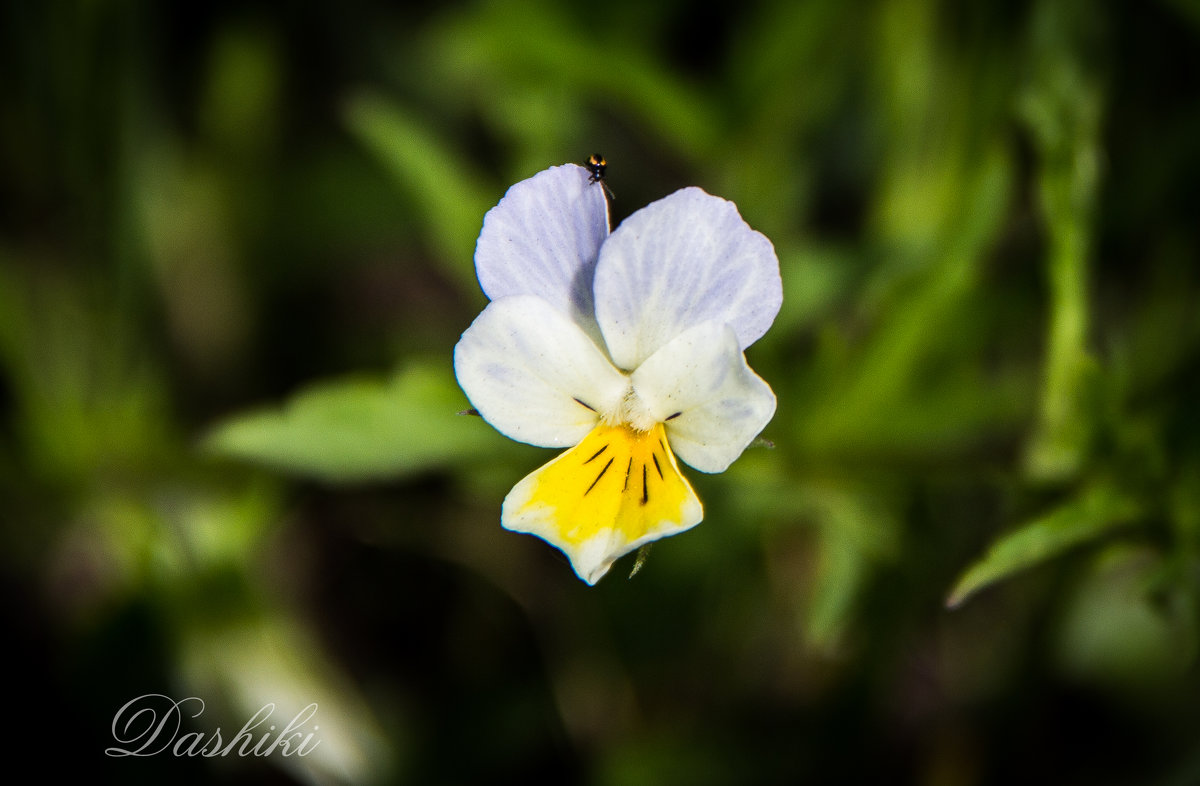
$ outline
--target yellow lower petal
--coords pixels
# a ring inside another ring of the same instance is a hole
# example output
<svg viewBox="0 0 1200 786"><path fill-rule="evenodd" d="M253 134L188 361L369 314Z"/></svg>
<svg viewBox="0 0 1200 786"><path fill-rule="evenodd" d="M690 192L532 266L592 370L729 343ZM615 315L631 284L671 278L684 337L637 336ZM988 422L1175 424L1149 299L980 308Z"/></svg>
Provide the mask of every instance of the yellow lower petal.
<svg viewBox="0 0 1200 786"><path fill-rule="evenodd" d="M521 480L508 495L503 504L502 523L507 529L534 534L564 551L580 578L592 585L606 573L616 559L643 544L687 529L702 521L702 507L690 485L681 474L660 423L642 433L626 426L598 426L576 446Z"/></svg>

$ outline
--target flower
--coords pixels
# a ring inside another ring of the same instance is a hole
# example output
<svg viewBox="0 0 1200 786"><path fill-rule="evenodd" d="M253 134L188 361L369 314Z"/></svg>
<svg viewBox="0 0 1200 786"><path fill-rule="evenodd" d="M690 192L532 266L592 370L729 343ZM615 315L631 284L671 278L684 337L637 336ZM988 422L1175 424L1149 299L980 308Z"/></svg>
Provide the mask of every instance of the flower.
<svg viewBox="0 0 1200 786"><path fill-rule="evenodd" d="M519 482L503 501L501 523L506 529L537 535L564 552L581 580L594 585L619 557L647 543L692 528L704 518L701 504L675 458L706 474L725 471L770 420L775 411L775 394L747 365L742 351L766 333L783 300L778 263L771 241L745 224L732 202L686 187L632 214L610 235L607 199L582 166L555 166L515 185L485 217L475 256L478 279L490 302L463 335L453 354L458 382L479 414L504 436L538 446L571 448Z"/></svg>

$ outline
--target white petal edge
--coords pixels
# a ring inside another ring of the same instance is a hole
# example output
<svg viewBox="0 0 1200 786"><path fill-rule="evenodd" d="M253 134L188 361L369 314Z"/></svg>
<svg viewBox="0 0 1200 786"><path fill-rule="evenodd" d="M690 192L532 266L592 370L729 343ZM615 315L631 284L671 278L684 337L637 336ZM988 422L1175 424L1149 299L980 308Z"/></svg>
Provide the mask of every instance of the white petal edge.
<svg viewBox="0 0 1200 786"><path fill-rule="evenodd" d="M698 525L703 519L703 507L693 491L684 523L672 528L651 532L629 543L619 544L610 534L599 534L576 547L557 542L553 535L554 529L552 520L534 515L526 515L514 521L506 521L502 513L502 526L510 531L535 535L564 553L578 577L592 587L606 575L612 566L618 559L648 543L679 534ZM505 500L504 510L508 510L510 496L514 501L511 507L519 507L521 497L529 493L519 483Z"/></svg>
<svg viewBox="0 0 1200 786"><path fill-rule="evenodd" d="M771 242L744 221L733 203L693 187L679 190L627 217L602 246L595 274L596 317L611 357L620 368L633 369L677 335L703 322L712 321L731 325L743 350L763 335L774 320L783 299L778 260Z"/></svg>
<svg viewBox="0 0 1200 786"><path fill-rule="evenodd" d="M669 444L679 459L696 469L708 473L722 472L736 459L771 420L776 409L776 399L770 387L747 365L736 335L730 326L709 321L686 331L648 358L632 375L633 389L655 419L665 424Z"/></svg>
<svg viewBox="0 0 1200 786"><path fill-rule="evenodd" d="M550 168L512 186L498 204L486 214L475 250L476 271L482 289L489 299L525 294L537 295L569 316L595 337L600 338L594 319L593 294L593 275L600 247L609 234L608 204L601 185L590 181L589 171L577 165L568 164Z"/></svg>
<svg viewBox="0 0 1200 786"><path fill-rule="evenodd" d="M542 298L530 295L520 295L493 300L463 334L454 351L455 372L461 387L479 414L502 434L518 441L544 447L567 447L576 444L597 424L598 412L609 411L619 403L628 389L629 379L618 371L580 327Z"/></svg>

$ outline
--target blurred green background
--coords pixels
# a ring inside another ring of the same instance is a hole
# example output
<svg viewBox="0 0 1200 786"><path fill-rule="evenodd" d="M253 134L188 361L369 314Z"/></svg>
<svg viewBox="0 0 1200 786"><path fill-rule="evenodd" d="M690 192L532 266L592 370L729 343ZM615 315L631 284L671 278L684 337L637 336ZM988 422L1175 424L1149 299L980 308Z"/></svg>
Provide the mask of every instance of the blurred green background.
<svg viewBox="0 0 1200 786"><path fill-rule="evenodd" d="M389 4L153 3L146 0L27 3L10 1L0 20L0 601L10 658L10 762L33 763L44 780L86 766L90 782L138 783L669 784L1200 784L1200 269L1200 3L754 0L734 4L501 2ZM766 439L719 477L689 473L707 509L703 526L659 544L634 580L629 558L592 589L544 542L500 530L500 500L515 482L554 454L505 440L466 409L451 368L451 347L483 305L471 259L484 212L518 179L598 151L608 157L615 220L685 185L729 198L778 251L786 296L776 325L747 355L779 397ZM231 734L269 701L283 720L316 701L319 745L309 757L108 759L114 713L146 693L203 697L207 708L182 731Z"/></svg>

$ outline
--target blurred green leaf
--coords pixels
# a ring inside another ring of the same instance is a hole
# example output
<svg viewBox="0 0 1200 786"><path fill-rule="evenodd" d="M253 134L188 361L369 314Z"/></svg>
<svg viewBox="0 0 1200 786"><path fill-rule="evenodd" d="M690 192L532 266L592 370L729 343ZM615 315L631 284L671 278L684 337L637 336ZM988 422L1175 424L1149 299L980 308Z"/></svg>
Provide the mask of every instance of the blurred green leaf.
<svg viewBox="0 0 1200 786"><path fill-rule="evenodd" d="M179 633L178 677L192 695L205 697L213 703L212 715L205 722L233 727L260 712L267 712L269 722L283 724L298 718L299 736L275 738L307 750L307 755L278 755L279 764L303 782L331 784L384 783L396 763L383 730L365 697L326 652L319 639L302 623L295 620L289 608L280 606L248 619L217 626L181 623Z"/></svg>
<svg viewBox="0 0 1200 786"><path fill-rule="evenodd" d="M1141 505L1123 491L1108 483L1097 483L1086 490L1078 497L1027 523L994 542L983 557L961 574L946 602L948 607L958 607L973 594L983 588L1058 555L1073 547L1095 539L1118 526L1129 522L1141 513Z"/></svg>
<svg viewBox="0 0 1200 786"><path fill-rule="evenodd" d="M1169 686L1186 669L1196 652L1195 605L1187 595L1177 591L1151 592L1164 568L1162 556L1145 547L1122 543L1099 552L1080 583L1073 587L1057 630L1057 656L1060 666L1077 677L1145 699L1148 690Z"/></svg>
<svg viewBox="0 0 1200 786"><path fill-rule="evenodd" d="M448 369L428 363L412 363L389 380L347 379L319 384L298 394L280 408L240 415L216 427L204 441L204 449L211 454L254 462L293 474L334 482L358 482L377 479L390 479L455 463L464 463L487 453L505 441L479 418L459 415L468 405Z"/></svg>

